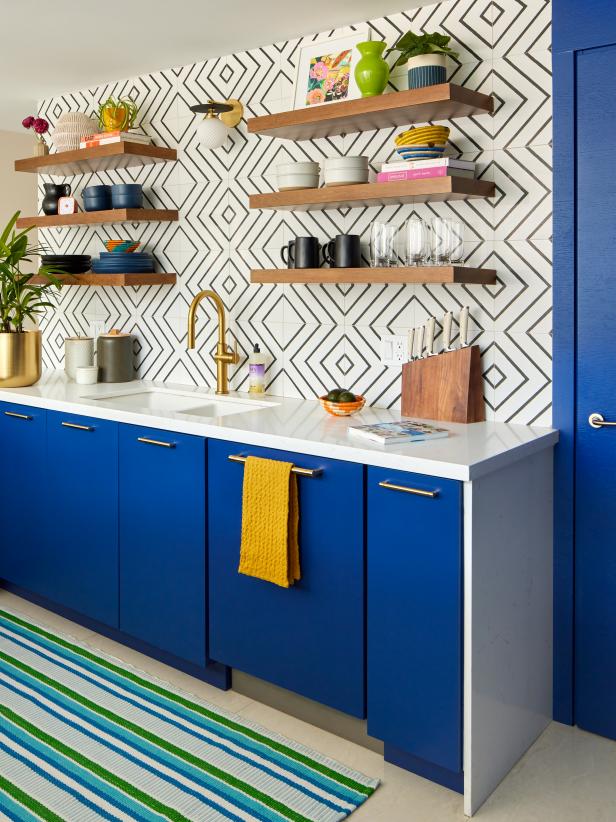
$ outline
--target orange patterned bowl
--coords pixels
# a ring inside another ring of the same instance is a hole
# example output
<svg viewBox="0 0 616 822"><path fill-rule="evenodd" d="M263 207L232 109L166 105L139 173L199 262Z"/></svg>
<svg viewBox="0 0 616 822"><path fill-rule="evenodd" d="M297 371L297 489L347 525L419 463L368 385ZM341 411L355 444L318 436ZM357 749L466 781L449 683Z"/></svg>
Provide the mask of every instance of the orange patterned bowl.
<svg viewBox="0 0 616 822"><path fill-rule="evenodd" d="M350 402L344 403L329 401L326 396L320 396L319 400L323 408L330 414L336 416L349 416L361 410L365 404L365 398L359 395L355 402Z"/></svg>
<svg viewBox="0 0 616 822"><path fill-rule="evenodd" d="M131 253L136 251L141 244L141 241L113 240L108 240L104 242L108 252L125 253Z"/></svg>

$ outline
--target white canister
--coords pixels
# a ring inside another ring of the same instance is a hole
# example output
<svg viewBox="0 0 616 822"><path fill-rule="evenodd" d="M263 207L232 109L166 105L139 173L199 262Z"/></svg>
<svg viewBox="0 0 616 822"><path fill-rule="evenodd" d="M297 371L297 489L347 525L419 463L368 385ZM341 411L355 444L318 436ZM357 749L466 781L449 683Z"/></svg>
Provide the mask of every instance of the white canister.
<svg viewBox="0 0 616 822"><path fill-rule="evenodd" d="M98 380L98 366L81 366L76 368L76 373L75 380L77 384L86 385L96 384Z"/></svg>
<svg viewBox="0 0 616 822"><path fill-rule="evenodd" d="M70 380L75 380L76 376L76 369L79 367L88 367L93 365L94 359L94 341L92 337L73 337L65 339L65 371Z"/></svg>

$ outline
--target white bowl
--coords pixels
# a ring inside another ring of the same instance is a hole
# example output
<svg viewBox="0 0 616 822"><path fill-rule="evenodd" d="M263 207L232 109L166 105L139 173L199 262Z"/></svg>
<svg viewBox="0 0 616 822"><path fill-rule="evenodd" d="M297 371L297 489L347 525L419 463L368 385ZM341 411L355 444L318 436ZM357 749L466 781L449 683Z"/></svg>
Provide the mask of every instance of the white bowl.
<svg viewBox="0 0 616 822"><path fill-rule="evenodd" d="M326 158L323 166L324 170L334 169L361 168L367 168L369 160L368 156L349 156L345 157L338 157Z"/></svg>
<svg viewBox="0 0 616 822"><path fill-rule="evenodd" d="M298 162L295 162L279 164L276 168L277 175L300 174L319 174L319 163L310 161L302 161Z"/></svg>
<svg viewBox="0 0 616 822"><path fill-rule="evenodd" d="M369 178L369 173L368 168L344 168L342 169L326 169L324 173L324 182L325 186L333 186L350 185L367 183Z"/></svg>
<svg viewBox="0 0 616 822"><path fill-rule="evenodd" d="M292 175L285 175L279 176L277 182L279 190L288 190L310 188L318 188L319 184L319 174L294 174Z"/></svg>

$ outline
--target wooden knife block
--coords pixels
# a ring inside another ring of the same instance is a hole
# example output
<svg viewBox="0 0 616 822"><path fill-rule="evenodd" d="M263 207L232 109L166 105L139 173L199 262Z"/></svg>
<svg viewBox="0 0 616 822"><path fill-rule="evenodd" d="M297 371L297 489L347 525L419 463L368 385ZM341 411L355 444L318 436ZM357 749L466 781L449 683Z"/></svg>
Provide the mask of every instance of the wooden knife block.
<svg viewBox="0 0 616 822"><path fill-rule="evenodd" d="M479 346L471 346L406 363L402 367L402 415L406 416L462 423L480 422L485 420L485 409L483 395L483 384Z"/></svg>

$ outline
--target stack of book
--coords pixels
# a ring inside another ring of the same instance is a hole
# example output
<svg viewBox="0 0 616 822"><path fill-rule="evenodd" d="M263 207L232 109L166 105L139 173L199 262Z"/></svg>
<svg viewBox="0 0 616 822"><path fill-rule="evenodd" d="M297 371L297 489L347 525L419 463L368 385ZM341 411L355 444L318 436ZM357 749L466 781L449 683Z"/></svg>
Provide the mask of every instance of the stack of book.
<svg viewBox="0 0 616 822"><path fill-rule="evenodd" d="M152 140L149 136L138 132L127 132L119 130L104 132L90 135L83 138L78 146L81 148L91 148L99 146L122 142L123 141L144 144L151 144Z"/></svg>
<svg viewBox="0 0 616 822"><path fill-rule="evenodd" d="M449 176L458 176L470 178L475 178L475 162L460 160L448 157L421 160L399 161L383 164L380 172L377 176L377 182L390 182Z"/></svg>

